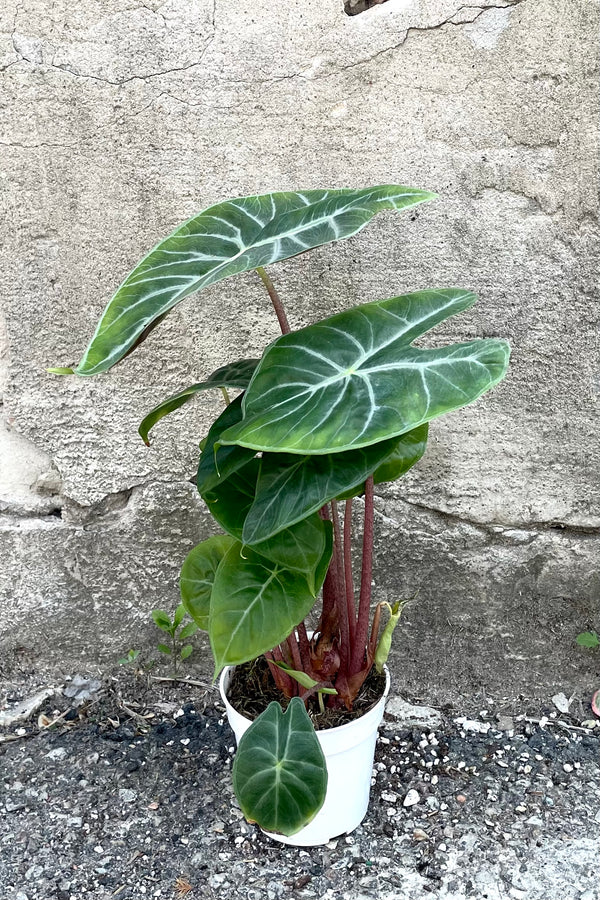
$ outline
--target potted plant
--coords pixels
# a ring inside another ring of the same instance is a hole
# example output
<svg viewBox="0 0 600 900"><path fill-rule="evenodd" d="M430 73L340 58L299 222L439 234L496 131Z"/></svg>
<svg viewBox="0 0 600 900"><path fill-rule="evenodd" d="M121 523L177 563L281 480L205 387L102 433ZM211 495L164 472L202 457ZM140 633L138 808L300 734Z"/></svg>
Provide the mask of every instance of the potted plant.
<svg viewBox="0 0 600 900"><path fill-rule="evenodd" d="M363 304L292 332L282 303L263 266L355 234L381 209L405 209L433 198L431 193L395 184L356 190L316 190L267 194L221 202L190 219L154 248L126 278L106 308L76 373L86 377L107 371L131 352L175 305L186 296L227 277L255 268L267 289L283 334L266 348L261 358L229 362L203 380L160 403L142 422L139 432L147 444L150 429L164 416L208 388L222 389L226 404L202 442L197 477L198 490L223 532L197 545L184 560L181 576L181 600L197 625L208 632L215 665L239 745L233 768L234 789L245 816L279 839L298 844L318 844L360 823L366 811L375 738L390 677L382 674L402 605L371 604L375 484L399 478L424 455L429 420L470 403L502 379L508 364L509 345L498 339L477 340L431 349L416 348L412 343L441 321L470 307L477 299L470 291L452 288L423 291ZM252 720L229 703L225 694L232 680L258 678L263 693L266 673L282 702L273 701ZM313 719L341 721L358 703L369 677L376 693L373 708L350 723L314 732ZM364 495L361 573L354 583L352 550L353 499ZM339 738L350 756L346 764L337 745ZM312 631L305 619L316 609ZM363 777L355 798L351 788ZM327 762L323 750L334 754Z"/></svg>

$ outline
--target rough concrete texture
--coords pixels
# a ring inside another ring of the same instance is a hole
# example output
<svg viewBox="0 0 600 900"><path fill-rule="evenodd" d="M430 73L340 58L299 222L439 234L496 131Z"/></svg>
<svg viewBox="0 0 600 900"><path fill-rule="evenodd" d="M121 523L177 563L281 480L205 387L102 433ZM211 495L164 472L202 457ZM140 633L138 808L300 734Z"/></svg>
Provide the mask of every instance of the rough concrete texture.
<svg viewBox="0 0 600 900"><path fill-rule="evenodd" d="M130 645L144 642L150 607L176 603L176 572L188 548L211 529L188 482L213 401L180 411L158 426L149 452L135 434L139 419L157 400L206 375L227 359L257 355L277 331L260 283L251 273L217 285L177 307L136 354L105 376L89 380L50 378L44 367L76 363L108 298L140 256L179 222L219 199L268 190L400 182L437 190L442 199L406 215L381 214L358 237L271 267L295 327L352 304L419 288L455 284L475 289L482 298L474 310L438 329L434 342L495 335L509 337L515 350L508 380L472 408L434 423L427 457L403 482L380 491L379 586L385 597L421 591L407 614L393 665L400 686L417 695L469 694L482 688L511 694L590 689L596 677L590 657L573 644L577 631L599 624L600 492L598 306L593 299L598 241L595 157L597 0L522 0L464 5L458 0L389 0L356 16L345 15L342 0L273 3L268 0L117 0L46 3L42 0L4 0L0 52L2 71L3 297L6 337L0 336L4 421L1 487L2 641L5 650L27 647L40 664L84 658L106 665Z"/></svg>

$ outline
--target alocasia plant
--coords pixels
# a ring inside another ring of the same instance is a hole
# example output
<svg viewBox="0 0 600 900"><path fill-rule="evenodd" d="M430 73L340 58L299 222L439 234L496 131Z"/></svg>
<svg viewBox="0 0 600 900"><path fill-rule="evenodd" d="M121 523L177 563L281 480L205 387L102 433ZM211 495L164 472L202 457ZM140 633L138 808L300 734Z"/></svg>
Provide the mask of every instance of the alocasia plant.
<svg viewBox="0 0 600 900"><path fill-rule="evenodd" d="M232 362L160 404L141 422L140 435L148 443L150 430L161 418L207 389L222 389L227 403L203 441L197 476L197 488L223 532L192 549L181 568L181 593L184 606L197 625L208 632L217 676L224 666L241 664L264 654L278 689L290 702L285 713L273 702L243 736L233 770L235 790L244 813L266 828L289 835L307 825L323 803L327 780L325 763L304 705L316 693L321 704L351 707L373 665L383 667L402 605L377 604L371 621L374 485L400 477L423 456L430 420L471 403L505 376L510 351L506 342L494 338L429 349L415 348L414 342L435 325L475 304L476 295L456 287L422 291L364 304L292 332L282 303L263 266L355 234L381 209L403 210L433 198L432 193L396 185L385 185L359 190L328 190L276 193L236 199L213 206L183 224L145 257L117 290L75 372L83 377L107 371L131 352L176 304L190 294L230 276L255 268L266 286L283 333L260 357ZM362 565L357 586L352 572L352 501L364 494ZM323 590L317 625L311 637L304 622ZM379 637L381 612L387 607L389 619ZM229 403L228 388L241 392Z"/></svg>

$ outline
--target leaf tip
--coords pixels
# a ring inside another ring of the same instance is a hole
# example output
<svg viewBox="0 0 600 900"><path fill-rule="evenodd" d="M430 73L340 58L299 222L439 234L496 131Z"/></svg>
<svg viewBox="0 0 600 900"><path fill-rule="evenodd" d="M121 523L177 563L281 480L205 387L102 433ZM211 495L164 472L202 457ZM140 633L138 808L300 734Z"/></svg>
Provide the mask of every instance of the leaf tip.
<svg viewBox="0 0 600 900"><path fill-rule="evenodd" d="M51 367L46 369L46 372L50 374L66 376L64 375L71 375L75 374L74 368L69 367Z"/></svg>

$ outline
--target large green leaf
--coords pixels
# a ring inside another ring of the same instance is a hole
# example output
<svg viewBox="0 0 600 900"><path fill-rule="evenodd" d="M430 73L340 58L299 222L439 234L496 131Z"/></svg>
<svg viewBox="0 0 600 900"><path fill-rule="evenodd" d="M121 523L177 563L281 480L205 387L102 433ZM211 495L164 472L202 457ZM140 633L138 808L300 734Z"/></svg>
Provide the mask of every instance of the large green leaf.
<svg viewBox="0 0 600 900"><path fill-rule="evenodd" d="M323 521L316 512L278 532L277 537L251 542L244 541L245 545L251 543L255 552L293 571L303 573L314 596L319 592L320 584L317 569L329 561L332 550L328 536L329 523ZM245 519L254 500L260 460L254 459L221 482L218 486L203 496L214 518L226 531L237 539L242 540ZM329 546L328 556L326 551Z"/></svg>
<svg viewBox="0 0 600 900"><path fill-rule="evenodd" d="M359 306L277 339L267 348L243 399L244 420L225 431L220 440L224 444L238 443L256 450L311 454L323 454L358 448L402 434L442 414L467 405L503 378L508 364L509 345L498 339L479 340L432 349L418 349L410 343L446 318L470 307L477 300L474 294L458 289L442 289L415 293Z"/></svg>
<svg viewBox="0 0 600 900"><path fill-rule="evenodd" d="M317 456L300 456L296 454L265 453L262 458L254 502L247 510L242 537L243 541L252 544L269 538L320 508L327 502L335 498L344 499L361 493L366 478L374 472L387 476L394 470L396 478L417 462L424 452L427 438L427 426L423 425L404 435L360 449ZM385 478L377 478L378 483Z"/></svg>
<svg viewBox="0 0 600 900"><path fill-rule="evenodd" d="M285 713L274 700L253 723L241 738L233 765L233 786L241 809L248 820L257 822L266 831L288 835L294 834L311 821L322 806L325 799L327 786L327 768L322 750L302 701L297 697L291 700Z"/></svg>
<svg viewBox="0 0 600 900"><path fill-rule="evenodd" d="M204 630L208 630L208 623L211 593L216 571L223 557L236 540L228 535L215 535L194 547L187 556L182 567L180 577L180 591L183 606L198 627Z"/></svg>
<svg viewBox="0 0 600 900"><path fill-rule="evenodd" d="M315 599L305 578L271 561L236 542L224 556L217 570L211 596L209 622L209 636L215 662L215 678L225 665L236 665L255 658L285 640L292 630L310 612Z"/></svg>
<svg viewBox="0 0 600 900"><path fill-rule="evenodd" d="M233 388L242 389L246 388L258 363L258 359L244 359L221 367L213 372L205 381L194 384L163 401L144 417L139 427L139 433L145 443L149 445L148 433L160 419L179 408L194 398L197 393L210 389L221 388Z"/></svg>
<svg viewBox="0 0 600 900"><path fill-rule="evenodd" d="M122 359L151 329L158 319L185 297L227 277L294 256L329 242L348 237L360 231L375 214L383 210L408 208L435 197L432 193L397 185L384 185L364 189L324 190L273 193L236 199L220 203L205 210L184 223L150 252L127 277L106 307L95 333L76 370L76 374L88 376L106 371Z"/></svg>
<svg viewBox="0 0 600 900"><path fill-rule="evenodd" d="M200 494L204 496L208 492L218 486L225 479L245 465L255 456L255 452L246 448L234 445L230 446L220 446L215 452L215 445L224 430L240 421L242 417L242 396L240 395L231 402L214 422L208 432L201 455L197 473L197 487Z"/></svg>

